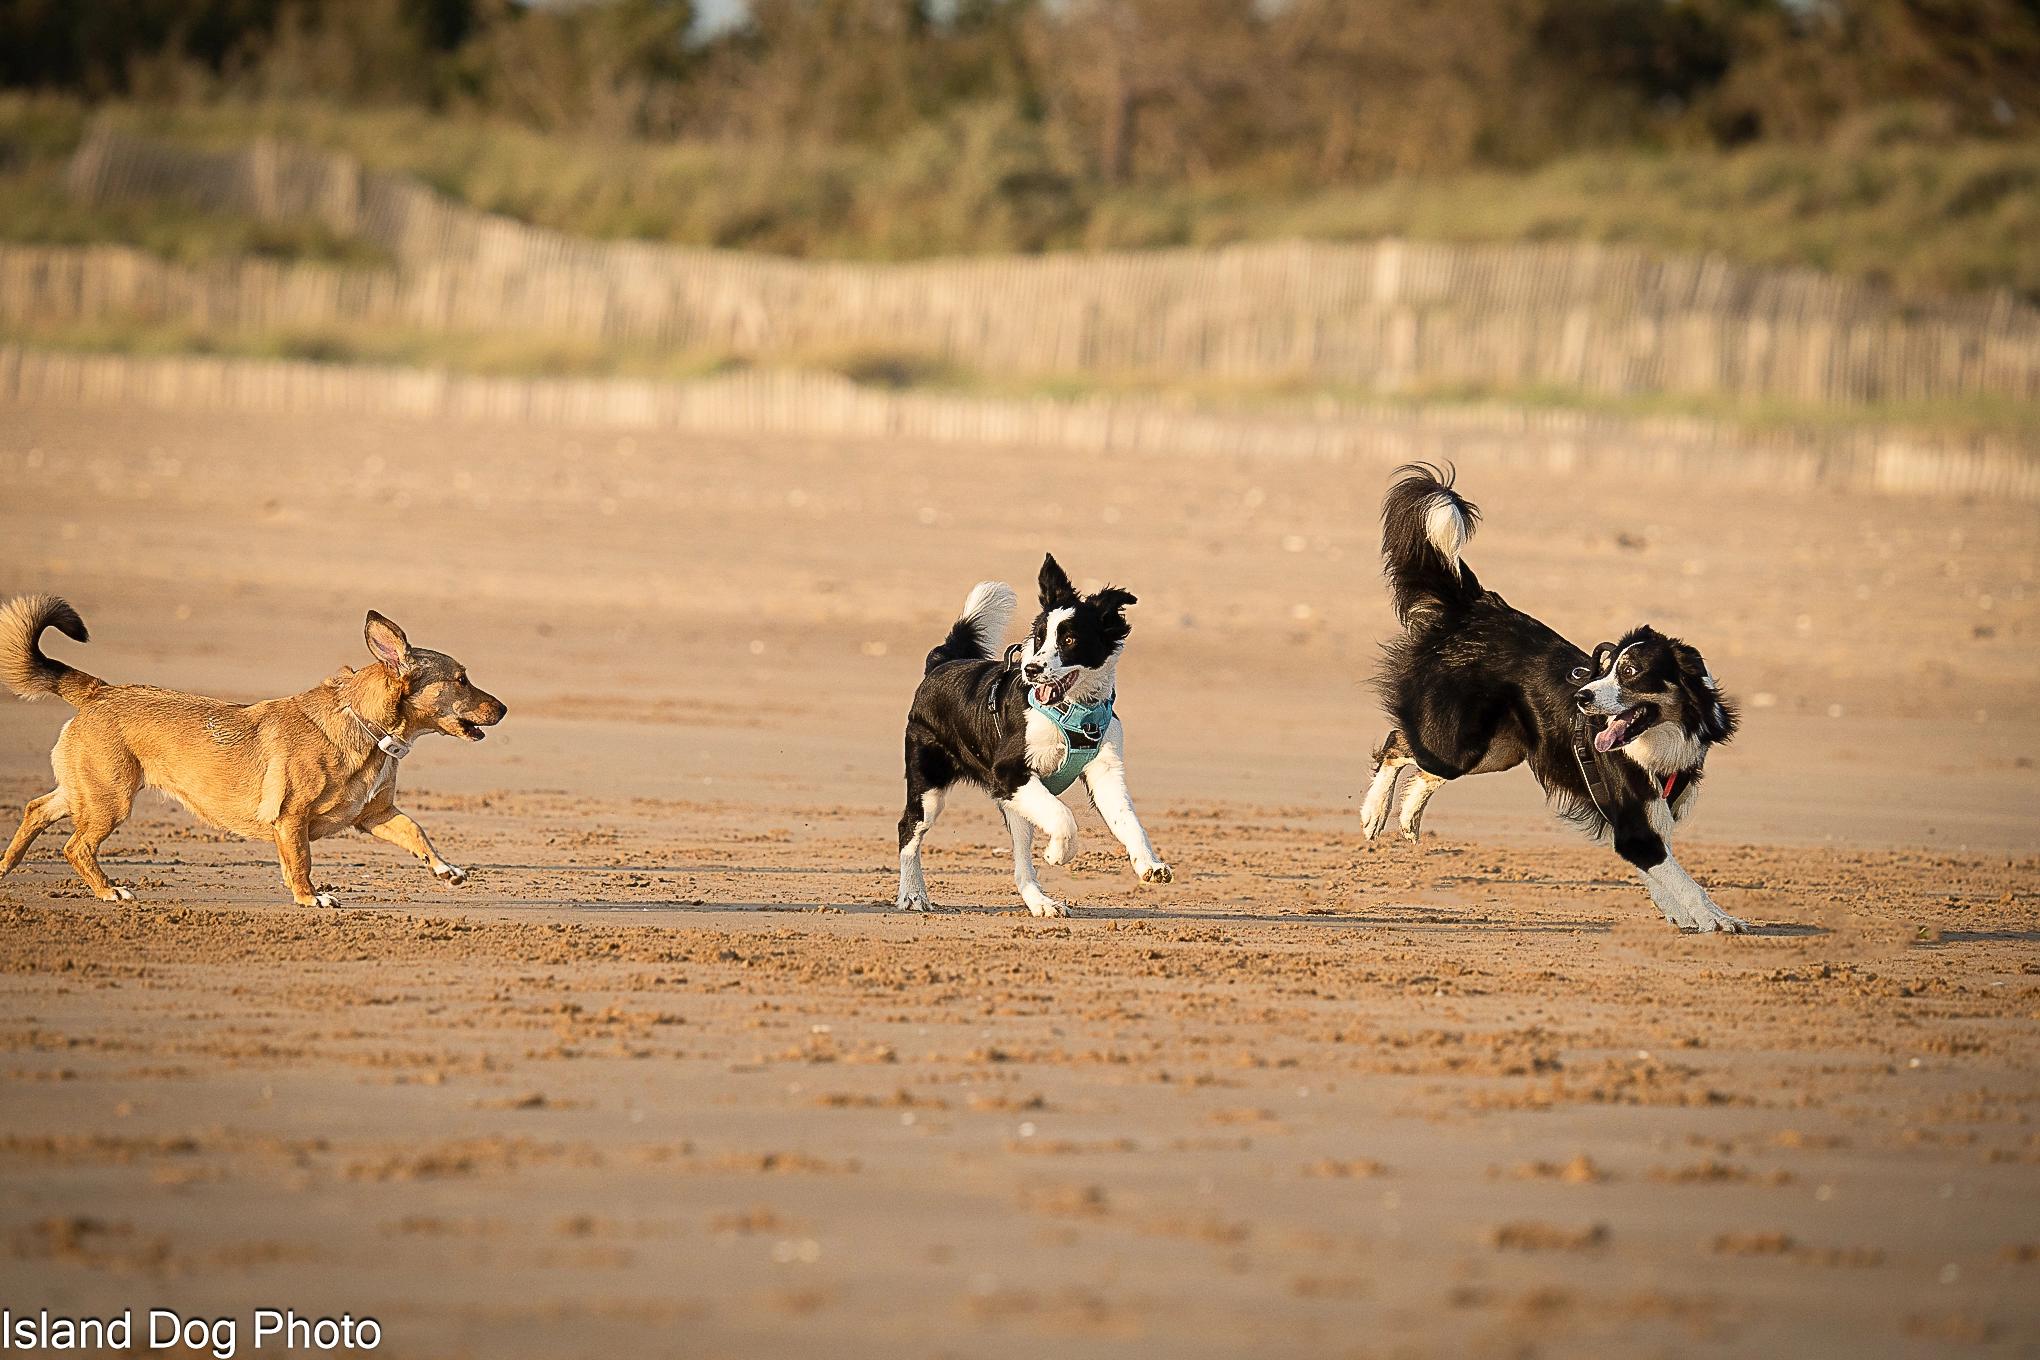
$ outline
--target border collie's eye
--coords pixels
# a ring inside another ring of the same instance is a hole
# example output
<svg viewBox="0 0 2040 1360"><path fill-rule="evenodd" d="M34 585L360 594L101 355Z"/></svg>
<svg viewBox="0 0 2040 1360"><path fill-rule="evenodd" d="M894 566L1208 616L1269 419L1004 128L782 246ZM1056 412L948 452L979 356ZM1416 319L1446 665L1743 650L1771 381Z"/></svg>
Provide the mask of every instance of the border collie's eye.
<svg viewBox="0 0 2040 1360"><path fill-rule="evenodd" d="M1593 672L1589 666L1583 665L1573 668L1569 675L1569 680L1574 683L1580 683L1590 678Z"/></svg>

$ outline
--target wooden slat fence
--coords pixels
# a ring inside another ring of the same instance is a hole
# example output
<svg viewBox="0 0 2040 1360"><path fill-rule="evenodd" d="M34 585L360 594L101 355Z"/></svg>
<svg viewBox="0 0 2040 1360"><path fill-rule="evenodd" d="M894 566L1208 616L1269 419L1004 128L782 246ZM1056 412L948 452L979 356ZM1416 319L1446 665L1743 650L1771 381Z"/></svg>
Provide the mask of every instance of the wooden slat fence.
<svg viewBox="0 0 2040 1360"><path fill-rule="evenodd" d="M405 176L365 169L348 157L265 141L239 153L203 152L101 131L79 149L70 172L71 191L98 202L158 197L271 219L309 217L384 246L398 263L385 271L253 260L192 270L109 248L65 252L17 248L0 255L0 316L185 319L250 330L362 324L471 335L518 331L758 358L856 353L912 355L996 373L1146 375L1238 381L1298 379L1381 392L1549 386L1604 396L1722 394L1817 404L1986 397L2040 402L2040 312L2003 294L1908 307L1872 285L1806 271L1744 268L1706 257L1663 258L1601 245L1267 244L1210 250L994 258L895 264L797 261L727 252L576 238L472 210Z"/></svg>

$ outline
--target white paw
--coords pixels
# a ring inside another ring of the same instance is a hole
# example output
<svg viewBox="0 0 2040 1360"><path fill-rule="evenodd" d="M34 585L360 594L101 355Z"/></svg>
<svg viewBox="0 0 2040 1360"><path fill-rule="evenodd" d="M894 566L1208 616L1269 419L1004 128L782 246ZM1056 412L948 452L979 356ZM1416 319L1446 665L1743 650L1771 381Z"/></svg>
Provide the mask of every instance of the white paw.
<svg viewBox="0 0 2040 1360"><path fill-rule="evenodd" d="M1716 907L1714 916L1701 919L1695 928L1702 933L1723 933L1740 934L1747 933L1750 927L1747 922L1720 911Z"/></svg>
<svg viewBox="0 0 2040 1360"><path fill-rule="evenodd" d="M102 900L117 902L130 902L136 900L135 895L129 888L115 885L96 895Z"/></svg>
<svg viewBox="0 0 2040 1360"><path fill-rule="evenodd" d="M435 876L449 885L457 887L464 885L468 878L468 871L461 867L450 864L443 863L433 870Z"/></svg>
<svg viewBox="0 0 2040 1360"><path fill-rule="evenodd" d="M323 908L336 908L341 904L336 894L325 891L319 891L314 894L312 905Z"/></svg>
<svg viewBox="0 0 2040 1360"><path fill-rule="evenodd" d="M1143 868L1138 869L1139 880L1144 883L1169 883L1173 881L1173 872L1171 866L1163 862L1154 862Z"/></svg>
<svg viewBox="0 0 2040 1360"><path fill-rule="evenodd" d="M1043 861L1051 865L1062 866L1071 862L1076 854L1076 838L1072 836L1054 838L1049 841L1043 852Z"/></svg>
<svg viewBox="0 0 2040 1360"><path fill-rule="evenodd" d="M1400 829L1400 838L1413 845L1420 843L1420 828L1418 824L1405 824Z"/></svg>
<svg viewBox="0 0 2040 1360"><path fill-rule="evenodd" d="M924 912L933 910L933 905L925 892L901 892L896 900L896 908L900 910Z"/></svg>
<svg viewBox="0 0 2040 1360"><path fill-rule="evenodd" d="M1366 838L1371 841L1381 836L1386 829L1389 819L1390 796L1375 797L1370 793L1361 810L1363 832Z"/></svg>
<svg viewBox="0 0 2040 1360"><path fill-rule="evenodd" d="M1069 916L1069 909L1067 905L1037 890L1023 894L1023 899L1032 915L1041 918Z"/></svg>

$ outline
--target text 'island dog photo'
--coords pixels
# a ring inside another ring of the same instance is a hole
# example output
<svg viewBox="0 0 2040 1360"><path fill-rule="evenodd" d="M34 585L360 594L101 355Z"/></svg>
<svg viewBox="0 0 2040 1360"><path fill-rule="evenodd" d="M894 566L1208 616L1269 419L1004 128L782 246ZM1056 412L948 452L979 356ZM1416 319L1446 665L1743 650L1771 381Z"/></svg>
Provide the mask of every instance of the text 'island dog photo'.
<svg viewBox="0 0 2040 1360"><path fill-rule="evenodd" d="M1276 1360L2040 1357L2040 5L1992 0L0 0L0 1354L565 1360L1106 1356Z"/></svg>

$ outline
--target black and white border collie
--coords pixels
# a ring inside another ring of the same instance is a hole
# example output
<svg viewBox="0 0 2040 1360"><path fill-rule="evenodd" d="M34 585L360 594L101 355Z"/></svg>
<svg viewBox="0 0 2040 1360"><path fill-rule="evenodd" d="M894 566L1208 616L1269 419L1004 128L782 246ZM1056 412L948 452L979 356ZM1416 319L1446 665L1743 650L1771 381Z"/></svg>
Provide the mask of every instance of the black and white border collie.
<svg viewBox="0 0 2040 1360"><path fill-rule="evenodd" d="M1043 859L1065 865L1076 853L1076 820L1048 785L1072 758L1072 743L1090 744L1083 730L1069 731L1049 715L1106 714L1116 686L1116 668L1131 628L1123 612L1137 600L1117 586L1081 596L1051 554L1045 558L1039 577L1041 610L1024 645L1001 648L1018 600L1010 585L988 581L974 586L944 641L929 652L905 729L906 808L899 824L900 909L931 908L919 853L926 833L939 817L949 789L961 781L983 787L995 800L1012 836L1015 878L1021 898L1035 917L1066 917L1069 908L1044 892L1035 876L1031 852L1036 828L1049 836ZM1094 805L1124 847L1141 882L1170 882L1173 870L1157 856L1133 807L1125 779L1122 723L1113 715L1095 735L1095 752L1077 775Z"/></svg>
<svg viewBox="0 0 2040 1360"><path fill-rule="evenodd" d="M1642 626L1588 654L1484 588L1460 556L1480 517L1477 508L1453 490L1451 474L1420 463L1400 468L1384 500L1382 553L1392 601L1406 633L1387 645L1377 684L1393 726L1375 752L1375 775L1361 813L1370 840L1385 830L1399 774L1405 766L1413 769L1398 819L1404 839L1417 841L1424 807L1440 786L1460 776L1503 771L1525 761L1559 811L1600 838L1612 830L1615 851L1640 871L1653 901L1674 926L1697 931L1743 932L1746 924L1722 911L1671 855L1672 828L1692 809L1709 748L1733 736L1737 716L1696 648Z"/></svg>

